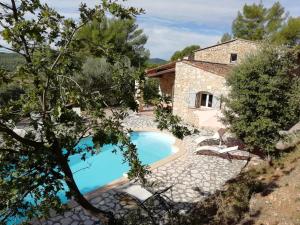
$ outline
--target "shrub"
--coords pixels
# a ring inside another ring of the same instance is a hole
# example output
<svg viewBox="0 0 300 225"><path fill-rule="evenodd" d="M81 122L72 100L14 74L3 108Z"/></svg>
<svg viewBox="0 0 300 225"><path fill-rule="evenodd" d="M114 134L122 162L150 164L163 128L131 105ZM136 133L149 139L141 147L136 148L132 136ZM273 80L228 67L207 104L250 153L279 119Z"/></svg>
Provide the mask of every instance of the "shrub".
<svg viewBox="0 0 300 225"><path fill-rule="evenodd" d="M147 104L152 104L159 99L159 80L155 79L147 79L146 78L143 92L144 94L144 99Z"/></svg>
<svg viewBox="0 0 300 225"><path fill-rule="evenodd" d="M230 92L226 101L226 107L224 110L224 122L230 125L231 131L244 141L249 150L258 149L262 150L266 153L272 153L275 149L275 144L280 138L278 131L288 129L300 120L300 92L299 69L299 53L295 50L279 47L270 46L262 49L258 54L250 56L243 63L236 67L228 78L227 83L231 88Z"/></svg>

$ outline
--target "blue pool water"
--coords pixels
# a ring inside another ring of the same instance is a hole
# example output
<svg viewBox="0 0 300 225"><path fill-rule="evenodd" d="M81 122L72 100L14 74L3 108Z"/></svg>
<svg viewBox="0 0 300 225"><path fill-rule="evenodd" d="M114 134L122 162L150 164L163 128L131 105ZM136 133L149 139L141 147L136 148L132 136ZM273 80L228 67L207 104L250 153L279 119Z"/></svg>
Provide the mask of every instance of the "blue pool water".
<svg viewBox="0 0 300 225"><path fill-rule="evenodd" d="M74 178L81 192L85 194L109 183L119 178L123 177L124 174L129 171L129 165L122 160L124 160L122 154L119 150L115 153L112 152L118 146L112 145L106 145L101 148L99 153L92 156L87 154L86 161L81 160L82 155L80 154L71 156L69 163L74 176ZM131 132L131 140L137 147L139 158L143 164L148 164L148 165L165 158L175 152L172 146L175 142L175 138L169 135L157 132ZM93 146L92 137L82 138L77 147L82 148L86 146ZM11 218L7 225L17 224L22 222L23 218ZM67 201L64 192L60 192L59 196L63 202ZM28 197L26 201L32 201L32 198Z"/></svg>
<svg viewBox="0 0 300 225"><path fill-rule="evenodd" d="M70 165L74 175L75 180L81 192L84 194L103 186L123 176L123 174L129 171L129 165L123 162L123 157L121 152L113 153L112 150L117 146L109 145L104 145L101 149L99 154L89 157L84 161L81 160L81 155L75 155L70 158ZM170 155L174 152L172 146L175 142L175 138L166 134L155 132L135 132L131 133L131 141L137 146L139 158L143 164L151 164L164 158ZM79 148L85 145L89 146L93 146L92 137L83 138L79 144Z"/></svg>

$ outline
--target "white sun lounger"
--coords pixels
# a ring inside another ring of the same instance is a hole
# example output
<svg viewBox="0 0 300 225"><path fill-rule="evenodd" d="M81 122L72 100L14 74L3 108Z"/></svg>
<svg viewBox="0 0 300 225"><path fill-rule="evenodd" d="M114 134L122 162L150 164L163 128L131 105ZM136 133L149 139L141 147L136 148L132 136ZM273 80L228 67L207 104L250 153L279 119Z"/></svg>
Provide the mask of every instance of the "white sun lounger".
<svg viewBox="0 0 300 225"><path fill-rule="evenodd" d="M144 188L140 185L136 184L131 184L121 189L122 192L126 193L131 196L140 201L140 202L144 202L148 199L153 196L153 194Z"/></svg>
<svg viewBox="0 0 300 225"><path fill-rule="evenodd" d="M202 147L198 147L196 150L196 152L201 151L207 150L212 151L218 153L227 153L233 151L238 150L238 146L236 146L225 148L220 147L216 146L200 146Z"/></svg>
<svg viewBox="0 0 300 225"><path fill-rule="evenodd" d="M215 140L219 140L220 138L220 136L218 132L217 131L214 135L210 136L201 136L195 139L194 141L195 141L197 145L206 140L212 139Z"/></svg>
<svg viewBox="0 0 300 225"><path fill-rule="evenodd" d="M152 221L155 222L154 219L153 213L148 209L144 203L149 199L157 197L161 204L168 210L170 210L170 205L166 201L161 195L162 194L172 188L172 186L166 188L160 191L153 193L145 189L145 188L138 184L132 183L130 181L130 183L124 186L119 189L121 192L125 193L134 198L141 207L148 213L151 218Z"/></svg>

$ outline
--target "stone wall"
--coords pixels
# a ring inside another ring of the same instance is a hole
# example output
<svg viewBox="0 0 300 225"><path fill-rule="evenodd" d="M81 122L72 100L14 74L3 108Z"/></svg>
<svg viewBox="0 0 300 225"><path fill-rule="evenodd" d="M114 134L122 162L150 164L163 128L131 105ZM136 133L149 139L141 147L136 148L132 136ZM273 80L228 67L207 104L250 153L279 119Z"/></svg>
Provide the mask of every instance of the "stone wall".
<svg viewBox="0 0 300 225"><path fill-rule="evenodd" d="M230 57L232 53L237 54L237 63L240 63L247 55L252 53L256 51L259 45L255 42L244 40L237 39L227 43L214 46L198 51L194 53L194 60L205 61L217 63L222 63L227 64L231 63L230 61Z"/></svg>
<svg viewBox="0 0 300 225"><path fill-rule="evenodd" d="M173 91L173 89L175 78L175 73L173 74L166 74L162 75L159 79L160 79L160 87L162 94L171 96Z"/></svg>
<svg viewBox="0 0 300 225"><path fill-rule="evenodd" d="M191 102L190 96L196 93L201 92L207 92L213 94L213 110L220 110L220 100L221 96L226 96L228 92L228 88L225 83L227 82L224 77L205 71L194 66L188 64L184 62L178 62L176 65L176 73L174 91L173 110L173 114L180 116L185 122L192 124L197 127L199 127L199 119L194 112L195 108ZM203 110L209 110L208 108Z"/></svg>

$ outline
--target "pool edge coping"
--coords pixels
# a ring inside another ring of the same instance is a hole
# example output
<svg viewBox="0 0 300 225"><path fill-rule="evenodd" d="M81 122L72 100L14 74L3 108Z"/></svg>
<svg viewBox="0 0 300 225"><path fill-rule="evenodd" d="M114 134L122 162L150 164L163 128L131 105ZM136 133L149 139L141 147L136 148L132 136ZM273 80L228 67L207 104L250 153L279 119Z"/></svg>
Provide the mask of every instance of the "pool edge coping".
<svg viewBox="0 0 300 225"><path fill-rule="evenodd" d="M175 143L171 146L174 148L178 149L175 153L165 158L153 163L149 165L149 169L151 172L156 169L181 157L185 155L186 155L187 151L183 144L183 140L177 138L171 133L167 131L163 130L164 131L154 128L150 128L145 127L147 128L136 128L131 131L138 132L160 132L165 134L172 135L175 139ZM111 190L127 183L131 180L125 177L121 177L101 187L97 188L97 189L83 195L89 200L90 200L96 197L101 193ZM69 207L72 208L79 206L79 204L73 200L71 200L68 204Z"/></svg>

